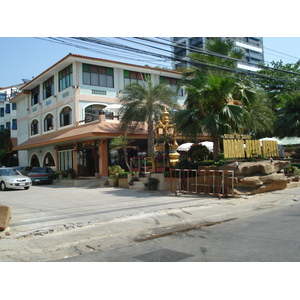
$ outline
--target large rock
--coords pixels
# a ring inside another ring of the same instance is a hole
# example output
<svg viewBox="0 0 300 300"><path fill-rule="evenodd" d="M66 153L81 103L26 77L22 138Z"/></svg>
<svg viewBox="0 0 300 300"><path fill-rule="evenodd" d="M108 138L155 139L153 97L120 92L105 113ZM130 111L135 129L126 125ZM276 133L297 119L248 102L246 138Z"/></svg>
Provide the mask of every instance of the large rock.
<svg viewBox="0 0 300 300"><path fill-rule="evenodd" d="M4 231L7 227L11 216L10 208L6 206L0 204L0 231Z"/></svg>
<svg viewBox="0 0 300 300"><path fill-rule="evenodd" d="M290 164L288 161L282 161L276 160L272 162L268 160L262 160L264 161L246 162L239 162L237 166L236 167L236 163L233 163L226 165L221 166L220 169L227 169L234 170L235 174L235 176L248 176L258 174L264 174L262 175L270 174L278 172Z"/></svg>
<svg viewBox="0 0 300 300"><path fill-rule="evenodd" d="M233 170L235 178L234 182L235 194L254 194L266 192L268 191L279 190L287 188L287 181L285 175L282 173L277 173L291 163L285 161L281 161L277 160L272 162L268 160L264 160L265 161L245 162L233 163L226 165L221 166L220 169L226 169Z"/></svg>

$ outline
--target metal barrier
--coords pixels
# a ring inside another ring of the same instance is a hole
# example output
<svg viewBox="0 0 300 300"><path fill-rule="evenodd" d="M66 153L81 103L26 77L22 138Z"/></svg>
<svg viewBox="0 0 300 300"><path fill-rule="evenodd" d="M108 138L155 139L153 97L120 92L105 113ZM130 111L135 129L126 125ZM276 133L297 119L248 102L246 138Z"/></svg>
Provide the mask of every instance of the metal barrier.
<svg viewBox="0 0 300 300"><path fill-rule="evenodd" d="M176 194L181 193L191 193L208 195L225 196L234 196L234 171L230 170L205 170L183 169L170 169L170 190Z"/></svg>

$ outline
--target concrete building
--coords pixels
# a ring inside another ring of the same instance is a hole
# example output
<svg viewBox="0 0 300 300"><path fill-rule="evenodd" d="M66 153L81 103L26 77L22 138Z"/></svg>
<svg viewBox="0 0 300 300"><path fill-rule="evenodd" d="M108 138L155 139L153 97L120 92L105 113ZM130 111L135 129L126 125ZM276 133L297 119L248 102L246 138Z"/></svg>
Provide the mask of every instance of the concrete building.
<svg viewBox="0 0 300 300"><path fill-rule="evenodd" d="M264 62L263 39L262 37L231 37L235 42L236 46L241 47L245 52L245 56L244 60L239 63L238 67L243 69L256 71L255 70L259 69L255 66L260 62ZM176 62L176 59L181 59L185 57L190 53L199 50L206 50L206 43L209 38L207 37L170 37L173 44L172 48L173 56L175 61L173 64L174 68L186 65L186 63L180 62Z"/></svg>
<svg viewBox="0 0 300 300"><path fill-rule="evenodd" d="M20 93L20 88L25 84L20 84L16 85L2 88L0 88L0 130L4 129L5 128L11 129L11 133L13 137L16 137L17 123L16 103L11 103L10 100L19 93Z"/></svg>
<svg viewBox="0 0 300 300"><path fill-rule="evenodd" d="M170 83L173 88L177 88L177 83L181 76L179 72L140 66L73 54L69 54L65 57L26 84L21 89L21 93L14 97L12 102L17 104L17 131L18 143L14 150L18 150L19 160L19 165L42 166L50 166L57 170L74 169L78 176L93 176L98 173L103 176L108 176L108 166L113 162L109 150L109 141L123 133L119 128L118 99L126 84L133 82L141 82L145 74L150 74L152 82L159 82L164 81ZM130 138L134 139L139 152L145 152L147 148L147 133L146 128L139 128L133 133L128 133ZM184 103L184 95L181 89L178 99L179 105Z"/></svg>

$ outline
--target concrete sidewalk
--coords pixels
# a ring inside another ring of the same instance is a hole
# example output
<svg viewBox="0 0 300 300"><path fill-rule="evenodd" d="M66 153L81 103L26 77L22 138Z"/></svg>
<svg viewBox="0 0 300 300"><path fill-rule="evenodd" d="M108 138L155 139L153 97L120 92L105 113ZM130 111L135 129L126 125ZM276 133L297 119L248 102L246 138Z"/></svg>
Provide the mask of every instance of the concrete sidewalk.
<svg viewBox="0 0 300 300"><path fill-rule="evenodd" d="M194 195L175 195L171 193L153 191L135 191L117 188L86 189L51 186L34 186L28 191L9 191L4 193L6 197L0 199L1 203L11 207L12 217L8 234L2 233L0 244L0 261L49 261L78 255L91 251L101 251L112 248L121 243L126 244L134 243L141 239L145 239L195 227L225 221L232 218L240 218L269 209L273 209L280 206L291 205L299 201L300 188L290 189L247 197L233 198L222 198Z"/></svg>

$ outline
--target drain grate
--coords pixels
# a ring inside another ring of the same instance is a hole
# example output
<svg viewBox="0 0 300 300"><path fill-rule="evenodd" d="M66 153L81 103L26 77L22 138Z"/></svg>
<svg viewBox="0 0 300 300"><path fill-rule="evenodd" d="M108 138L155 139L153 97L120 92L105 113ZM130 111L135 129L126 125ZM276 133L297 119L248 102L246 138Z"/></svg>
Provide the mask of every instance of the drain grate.
<svg viewBox="0 0 300 300"><path fill-rule="evenodd" d="M134 258L144 262L178 262L189 257L194 256L189 254L178 252L166 249L161 249L159 250L153 251L151 252L136 256L132 257Z"/></svg>

